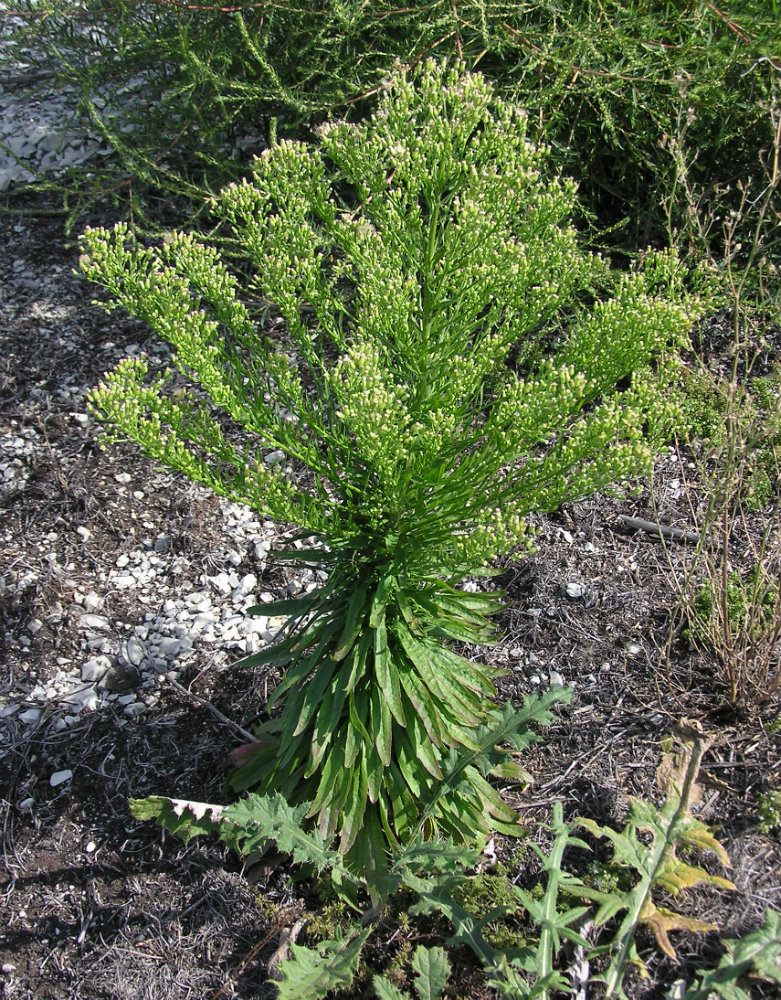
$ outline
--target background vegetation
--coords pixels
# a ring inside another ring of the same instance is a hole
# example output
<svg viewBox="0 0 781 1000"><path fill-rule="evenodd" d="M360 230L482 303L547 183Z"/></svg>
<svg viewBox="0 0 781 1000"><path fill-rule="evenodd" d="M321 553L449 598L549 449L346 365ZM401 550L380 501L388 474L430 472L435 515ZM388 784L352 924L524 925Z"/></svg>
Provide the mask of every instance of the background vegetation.
<svg viewBox="0 0 781 1000"><path fill-rule="evenodd" d="M28 24L17 45L33 39L58 81L78 88L82 115L116 151L117 161L93 173L78 171L65 188L71 225L88 205L110 200L124 205L149 223L176 195L186 198L179 213L203 210L210 193L246 172L248 159L275 132L281 137L301 137L326 118L360 118L370 109L379 84L396 59L413 64L428 56L459 58L494 81L501 95L527 108L535 139L551 143L564 172L580 181L581 197L601 229L613 227L612 242L631 247L661 238L669 225L686 230L691 224L691 199L724 199L725 207L738 207L740 187L762 172L756 154L773 146L772 106L777 99L779 61L777 1L757 0L721 6L700 0L677 4L631 0L516 0L501 2L438 0L412 5L335 0L316 5L275 2L189 5L172 0L138 3L127 0L19 0Z"/></svg>

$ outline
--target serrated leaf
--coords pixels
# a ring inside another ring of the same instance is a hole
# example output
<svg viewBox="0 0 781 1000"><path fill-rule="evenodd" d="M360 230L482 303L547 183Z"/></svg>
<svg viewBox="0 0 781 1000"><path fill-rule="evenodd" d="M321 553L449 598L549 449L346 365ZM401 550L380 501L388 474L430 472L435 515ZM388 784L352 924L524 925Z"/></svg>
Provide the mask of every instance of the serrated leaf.
<svg viewBox="0 0 781 1000"><path fill-rule="evenodd" d="M186 800L176 799L160 796L150 796L144 799L129 799L129 807L132 815L138 820L155 820L166 829L180 837L186 844L192 837L220 832L225 818L225 806Z"/></svg>
<svg viewBox="0 0 781 1000"><path fill-rule="evenodd" d="M445 950L438 946L430 948L418 945L412 960L412 967L417 977L415 985L421 1000L440 1000L447 984L451 969Z"/></svg>
<svg viewBox="0 0 781 1000"><path fill-rule="evenodd" d="M430 888L419 882L419 900L409 909L411 914L438 912L447 918L453 927L453 934L447 939L447 943L453 946L463 944L467 945L487 968L491 968L497 960L497 952L483 937L483 928L499 919L509 911L509 907L495 907L479 920L452 899L451 893L452 879L434 882Z"/></svg>
<svg viewBox="0 0 781 1000"><path fill-rule="evenodd" d="M278 792L271 796L249 794L239 802L226 808L223 814L224 818L235 826L235 841L245 855L264 847L264 841L273 840L280 851L291 855L296 863L311 863L320 872L328 867L340 869L344 867L340 853L329 849L329 843L318 831L306 832L301 827L309 807L308 803L291 806Z"/></svg>
<svg viewBox="0 0 781 1000"><path fill-rule="evenodd" d="M699 983L690 987L686 992L683 1000L708 1000L717 996L726 1000L750 1000L749 988L740 985L740 980L750 975L752 979L761 979L781 985L781 914L769 908L762 927L740 939L727 939L723 941L725 952L717 968L699 973Z"/></svg>
<svg viewBox="0 0 781 1000"><path fill-rule="evenodd" d="M403 992L386 978L375 975L373 978L373 984L376 996L381 1000L410 1000L409 996Z"/></svg>
<svg viewBox="0 0 781 1000"><path fill-rule="evenodd" d="M661 950L671 958L677 961L677 955L668 937L669 931L686 931L698 933L703 933L720 929L717 924L702 921L675 913L667 909L658 907L649 898L640 914L640 920L651 929Z"/></svg>
<svg viewBox="0 0 781 1000"><path fill-rule="evenodd" d="M723 861L727 855L703 823L688 813L689 799L707 742L696 738L685 756L687 763L685 772L678 771L675 781L668 782L668 798L661 809L645 801L632 798L626 828L621 832L601 827L587 819L580 819L578 823L598 836L606 837L613 843L614 863L633 868L640 877L634 887L624 895L626 912L612 942L615 954L604 976L606 1000L615 996L623 997L622 981L629 963L638 961L634 941L639 923L649 923L661 948L669 955L675 955L666 932L673 929L702 930L718 929L692 918L686 918L656 907L652 894L656 887L663 887L674 894L704 881L725 888L734 888L732 882L681 861L675 852L679 842L712 848Z"/></svg>
<svg viewBox="0 0 781 1000"><path fill-rule="evenodd" d="M349 988L359 964L362 947L373 930L370 926L353 937L342 938L339 931L335 939L321 942L313 949L295 944L290 945L292 957L279 963L277 969L281 977L278 986L278 1000L323 1000L329 991Z"/></svg>

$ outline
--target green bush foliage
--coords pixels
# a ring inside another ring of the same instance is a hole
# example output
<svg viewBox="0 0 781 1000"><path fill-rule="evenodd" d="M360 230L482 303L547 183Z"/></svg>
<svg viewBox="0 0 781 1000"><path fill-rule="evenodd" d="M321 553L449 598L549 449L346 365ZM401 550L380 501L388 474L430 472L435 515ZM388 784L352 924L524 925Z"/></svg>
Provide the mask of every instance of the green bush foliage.
<svg viewBox="0 0 781 1000"><path fill-rule="evenodd" d="M76 86L82 95L82 113L119 154L122 175L113 168L85 182L86 201L104 194L142 207L138 195L176 192L203 208L205 195L244 172L247 163L236 140L265 138L272 115L278 119L280 133L297 139L309 127L337 114L363 115L396 58L413 64L428 56L460 58L495 81L502 95L525 106L540 138L552 143L565 170L581 180L585 199L601 219L623 228L624 243L642 243L667 223L666 202L675 226L686 226L686 184L708 192L743 183L757 168L756 151L770 147L772 127L766 112L780 61L776 0L746 0L735 15L711 3L674 4L644 0L435 0L422 6L336 0L305 6L279 2L186 5L167 0L149 4L118 0L20 0L14 7L29 13L29 37L44 50L59 80ZM73 218L86 202L71 200Z"/></svg>
<svg viewBox="0 0 781 1000"><path fill-rule="evenodd" d="M114 302L150 323L172 346L184 387L168 373L148 381L145 358L126 359L92 394L92 404L115 437L130 437L149 455L226 496L299 527L310 547L289 554L325 569L328 580L309 594L258 611L291 615L286 636L245 662L286 666L287 672L271 701L282 710L262 725L231 785L311 803L309 815L363 869L383 864L380 844L398 845L422 826L468 842L492 830L516 834L518 819L486 781L485 773L523 781L526 775L512 756L485 748L485 733L502 722L490 700L499 671L453 652L452 643L490 644L489 616L501 606L497 596L458 589L459 581L530 539L525 517L647 470L676 413L668 389L677 347L683 343L700 304L681 290L681 274L674 254L649 255L644 268L616 277L612 295L597 295L596 282L609 278L602 262L580 251L569 218L576 202L573 183L545 173L547 153L526 140L524 113L498 99L486 79L430 63L414 77L402 70L384 87L376 114L362 126L340 123L323 127L318 148L283 141L256 161L252 180L227 187L215 203L254 264L247 291L227 269L217 251L184 234L172 234L159 249L133 246L126 227L87 230L82 272L108 289ZM248 292L285 321L277 340L253 320L242 296ZM472 754L445 796L438 795L454 751ZM515 727L502 737L517 752L532 738Z"/></svg>

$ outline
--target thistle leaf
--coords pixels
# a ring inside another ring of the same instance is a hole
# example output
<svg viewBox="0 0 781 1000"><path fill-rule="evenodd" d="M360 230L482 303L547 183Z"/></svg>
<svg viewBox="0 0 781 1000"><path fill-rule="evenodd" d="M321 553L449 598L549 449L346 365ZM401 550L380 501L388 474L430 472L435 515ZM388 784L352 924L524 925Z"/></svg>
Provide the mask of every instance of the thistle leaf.
<svg viewBox="0 0 781 1000"><path fill-rule="evenodd" d="M684 1000L708 1000L717 996L726 1000L750 1000L750 982L743 986L739 982L747 977L781 985L781 913L768 908L762 927L740 939L723 939L725 950L718 967L698 974L699 983L690 987L685 993Z"/></svg>
<svg viewBox="0 0 781 1000"><path fill-rule="evenodd" d="M277 969L281 978L278 984L279 1000L322 1000L332 990L349 988L359 964L361 950L372 931L371 927L343 938L338 930L335 939L321 942L313 949L295 944L290 945L292 958L279 963Z"/></svg>
<svg viewBox="0 0 781 1000"><path fill-rule="evenodd" d="M409 1000L409 996L403 992L386 978L374 975L373 980L373 984L376 995L380 1000Z"/></svg>
<svg viewBox="0 0 781 1000"><path fill-rule="evenodd" d="M291 855L296 863L310 863L320 872L329 867L342 871L344 867L342 855L328 848L329 841L316 832L305 832L301 827L309 807L307 803L291 806L279 793L269 796L250 794L236 804L225 808L223 818L234 827L234 840L243 854L248 855L264 848L267 840L273 840L280 851Z"/></svg>
<svg viewBox="0 0 781 1000"><path fill-rule="evenodd" d="M651 929L661 950L671 958L677 961L677 955L668 937L668 931L686 931L700 933L718 930L718 924L709 923L675 913L667 909L658 907L650 899L646 901L639 919Z"/></svg>
<svg viewBox="0 0 781 1000"><path fill-rule="evenodd" d="M151 796L144 799L129 799L129 807L132 815L139 820L155 820L166 829L180 837L187 843L192 837L222 832L225 818L225 806L157 796Z"/></svg>

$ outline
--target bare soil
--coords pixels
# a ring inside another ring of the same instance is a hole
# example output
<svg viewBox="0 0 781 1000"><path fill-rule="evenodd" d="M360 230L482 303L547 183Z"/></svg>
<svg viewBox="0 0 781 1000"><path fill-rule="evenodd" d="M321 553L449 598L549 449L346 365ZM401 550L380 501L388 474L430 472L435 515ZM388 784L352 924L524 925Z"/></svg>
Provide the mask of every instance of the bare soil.
<svg viewBox="0 0 781 1000"><path fill-rule="evenodd" d="M98 448L98 428L85 414L84 392L135 343L142 350L160 350L138 322L93 307L93 290L73 274L79 251L65 248L58 220L33 213L0 216L0 432L30 441L30 450L0 497L0 617L5 656L0 679L0 705L21 704L21 710L0 719L4 874L0 894L2 996L19 1000L207 1000L218 997L264 1000L275 995L267 965L283 931L324 906L309 885L293 882L284 864L269 864L248 880L239 860L217 843L199 840L186 844L129 815L127 799L155 793L226 802L223 786L230 750L243 740L202 702L209 701L228 719L246 729L261 708L269 680L197 641L177 685L162 683L157 704L130 718L119 704L82 712L64 727L62 706L52 703L31 726L18 720L34 688L87 659L78 596L96 591L115 629L128 630L156 608L156 595L103 589L110 570L134 537L168 534L184 558L159 585L171 592L187 583L178 575L223 569L221 506L202 490L155 467L130 447ZM719 924L725 936L736 937L759 926L767 906L781 907L781 848L778 837L757 833L759 795L781 785L781 746L766 724L778 717L778 701L731 708L717 663L670 633L678 624L665 547L649 534L624 530L620 513L691 527L685 469L672 451L659 460L653 490L627 499L595 497L538 520L538 551L531 557L508 562L496 583L508 596L492 661L509 669L499 695L512 699L561 679L575 686L575 698L525 760L535 784L515 800L533 838L544 842L552 802L562 801L565 813L620 825L631 795L661 801L657 775L665 739L684 718L711 739L699 780L705 792L698 814L716 827L733 865L728 873L711 857L705 867L734 880L735 892L701 888L675 899L676 909ZM718 935L675 934L678 962L663 955L643 932L638 944L651 978L627 984L632 1000L661 998L672 983L719 959ZM488 996L467 955L448 995L452 999ZM400 945L397 928L385 921L373 936L369 956L379 964ZM535 857L528 851L517 856L517 879L530 879ZM667 550L674 565L682 566L691 550L671 542ZM282 572L270 565L262 586L278 590ZM71 769L72 779L52 788L51 774ZM365 977L352 995L371 996ZM498 844L500 856L511 857L515 845ZM756 997L773 997L768 987L756 986Z"/></svg>

